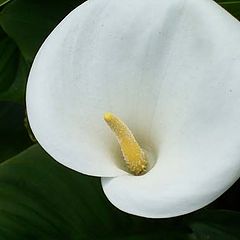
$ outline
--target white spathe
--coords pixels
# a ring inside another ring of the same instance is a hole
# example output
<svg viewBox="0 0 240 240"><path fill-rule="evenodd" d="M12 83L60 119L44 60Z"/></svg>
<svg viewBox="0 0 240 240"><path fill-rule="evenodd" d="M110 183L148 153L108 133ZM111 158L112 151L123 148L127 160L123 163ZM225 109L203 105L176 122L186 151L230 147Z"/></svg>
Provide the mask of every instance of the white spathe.
<svg viewBox="0 0 240 240"><path fill-rule="evenodd" d="M216 199L236 181L240 175L240 29L239 22L211 0L89 0L69 14L49 36L39 51L32 67L27 87L27 108L30 124L36 137L45 150L58 161L68 167L82 173L102 177L103 190L110 201L121 210L140 216L156 218L177 216L199 209ZM113 112L125 121L143 147L151 152L156 162L153 168L145 175L136 177L127 173L121 165L121 155L115 138L102 119L104 112Z"/></svg>

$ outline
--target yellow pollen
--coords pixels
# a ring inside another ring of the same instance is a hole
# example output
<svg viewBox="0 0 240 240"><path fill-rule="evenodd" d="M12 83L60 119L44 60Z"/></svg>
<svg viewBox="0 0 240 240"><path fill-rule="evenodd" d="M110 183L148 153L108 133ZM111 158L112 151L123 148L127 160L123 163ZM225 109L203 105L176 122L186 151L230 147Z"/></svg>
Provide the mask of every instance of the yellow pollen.
<svg viewBox="0 0 240 240"><path fill-rule="evenodd" d="M123 156L127 166L131 173L135 175L140 175L144 173L146 171L147 167L147 160L144 151L143 151L134 137L132 133L125 123L118 118L118 117L111 113L108 112L104 114L104 119L108 125L115 134L120 145Z"/></svg>

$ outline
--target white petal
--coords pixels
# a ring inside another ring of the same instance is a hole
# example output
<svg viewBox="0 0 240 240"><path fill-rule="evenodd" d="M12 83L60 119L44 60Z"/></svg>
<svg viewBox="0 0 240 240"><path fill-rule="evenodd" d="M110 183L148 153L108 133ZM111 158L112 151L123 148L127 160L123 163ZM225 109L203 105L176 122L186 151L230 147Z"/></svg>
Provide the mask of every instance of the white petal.
<svg viewBox="0 0 240 240"><path fill-rule="evenodd" d="M37 138L46 150L60 162L80 172L94 175L111 176L122 174L116 163L114 155L118 146L114 138L101 120L104 112L111 111L120 116L130 127L143 146L153 151L158 161L149 173L140 177L129 176L103 179L103 188L110 201L119 208L127 212L148 217L168 217L183 214L197 209L212 201L222 193L238 178L240 171L240 132L239 121L240 86L239 77L240 52L238 45L240 38L239 23L213 2L209 0L161 0L91 0L78 8L67 17L49 37L40 51L34 63L27 88L27 104L30 123Z"/></svg>
<svg viewBox="0 0 240 240"><path fill-rule="evenodd" d="M107 97L109 89L105 85L106 81L104 76L98 76L101 69L97 65L98 60L93 47L98 41L95 37L98 24L95 20L101 15L107 1L93 2L87 2L68 15L52 33L45 42L39 51L31 69L27 87L27 109L30 125L36 138L46 151L58 161L68 167L80 172L91 175L100 176L114 176L126 173L119 168L116 155L116 146L111 134L103 119L104 112L111 110L111 103Z"/></svg>
<svg viewBox="0 0 240 240"><path fill-rule="evenodd" d="M239 79L240 73L240 26L238 22L216 4L208 0L198 1L190 0L188 1L147 1L151 7L151 13L142 8L141 17L147 12L152 17L150 34L146 38L145 45L150 47L141 50L145 52L146 60L142 68L148 70L152 67L159 80L153 83L159 94L158 103L154 105L155 109L153 120L149 122L152 130L149 139L156 144L155 151L157 162L153 169L145 175L140 177L126 176L111 178L103 178L102 183L105 194L115 206L126 212L141 216L155 218L162 218L182 215L198 209L212 202L231 186L240 177L240 83ZM145 119L148 109L143 108L142 115ZM141 36L141 30L134 32L136 38ZM161 38L153 37L159 32L161 33ZM153 82L153 78L148 78L149 84ZM149 17L144 17L142 21L147 21ZM145 92L150 91L146 84ZM146 35L144 25L142 31ZM153 58L157 61L149 63ZM136 9L140 8L136 2ZM113 15L117 16L116 11Z"/></svg>

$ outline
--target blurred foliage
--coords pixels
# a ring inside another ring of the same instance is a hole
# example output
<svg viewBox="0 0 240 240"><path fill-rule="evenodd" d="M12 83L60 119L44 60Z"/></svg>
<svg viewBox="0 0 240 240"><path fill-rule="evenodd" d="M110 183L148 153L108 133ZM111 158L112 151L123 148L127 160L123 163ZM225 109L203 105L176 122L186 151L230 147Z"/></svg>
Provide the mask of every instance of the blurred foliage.
<svg viewBox="0 0 240 240"><path fill-rule="evenodd" d="M222 240L220 239L229 240L240 240L240 232L239 228L240 218L240 213L238 212L227 211L219 210L204 210L199 212L196 214L190 214L184 219L189 225L194 234L194 239L200 240L208 240L206 239L215 240Z"/></svg>
<svg viewBox="0 0 240 240"><path fill-rule="evenodd" d="M0 7L4 5L10 1L12 0L0 0Z"/></svg>
<svg viewBox="0 0 240 240"><path fill-rule="evenodd" d="M171 232L171 229L164 229L170 224L164 224L164 221L159 221L145 219L136 217L120 212L107 201L102 191L99 179L79 174L62 166L52 159L41 149L39 145L35 145L19 155L3 163L0 169L0 240L2 235L6 239L108 239L114 239L115 236L122 236L122 239L131 239L128 235L136 235L148 237L149 233L151 237L158 236L159 232L169 237L179 236L179 239L187 239L180 236L188 237L188 231L178 228L175 220L169 222L176 231Z"/></svg>
<svg viewBox="0 0 240 240"><path fill-rule="evenodd" d="M239 20L240 20L240 0L233 1L231 0L216 0L217 4L218 3L230 13Z"/></svg>
<svg viewBox="0 0 240 240"><path fill-rule="evenodd" d="M0 27L0 86L0 100L12 101L17 102L24 103L25 91L26 84L28 73L30 69L30 64L27 64L16 45L3 31Z"/></svg>
<svg viewBox="0 0 240 240"><path fill-rule="evenodd" d="M58 23L72 10L84 1L74 0L50 0L46 1L34 0L0 0L0 163L0 203L0 240L23 239L59 239L115 239L134 240L153 239L169 240L173 239L196 240L235 240L240 239L239 186L239 181L228 191L206 209L181 217L158 220L141 218L129 215L118 210L107 201L102 191L99 179L82 175L66 168L51 159L39 145L30 146L33 144L28 134L29 128L24 126L25 114L25 103L24 103L26 83L30 68L35 55L45 39ZM215 1L223 7L238 19L240 19L240 1ZM228 210L215 210L223 208Z"/></svg>
<svg viewBox="0 0 240 240"><path fill-rule="evenodd" d="M0 15L0 24L6 33L15 41L24 57L27 62L31 63L37 51L45 39L57 24L74 8L84 1L68 0L51 0L47 1L33 0L13 0L3 9Z"/></svg>
<svg viewBox="0 0 240 240"><path fill-rule="evenodd" d="M81 240L86 239L116 239L131 240L136 239L187 240L224 239L235 240L240 239L239 222L240 213L227 211L207 210L201 211L181 217L166 219L148 219L134 216L121 212L111 205L106 199L101 188L100 179L82 175L64 167L52 159L44 151L39 145L34 145L22 153L14 157L3 163L0 168L0 239L46 239L54 239L58 240L65 239Z"/></svg>
<svg viewBox="0 0 240 240"><path fill-rule="evenodd" d="M0 102L0 163L5 160L15 155L21 151L25 149L32 144L28 136L27 131L24 126L25 108L21 105L16 103L8 102Z"/></svg>

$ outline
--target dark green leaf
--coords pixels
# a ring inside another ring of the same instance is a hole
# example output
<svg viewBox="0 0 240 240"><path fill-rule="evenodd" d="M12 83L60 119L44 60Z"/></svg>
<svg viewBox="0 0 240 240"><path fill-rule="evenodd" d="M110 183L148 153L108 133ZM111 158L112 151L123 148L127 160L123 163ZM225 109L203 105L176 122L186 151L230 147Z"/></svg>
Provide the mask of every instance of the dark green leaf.
<svg viewBox="0 0 240 240"><path fill-rule="evenodd" d="M58 240L65 239L71 240L86 239L143 240L147 239L156 240L160 239L163 240L235 240L240 239L239 228L240 214L235 212L206 210L185 216L171 219L147 219L133 216L119 211L108 202L102 191L99 178L90 177L75 172L64 167L53 160L37 144L17 156L1 164L0 169L0 239L14 240L17 239L39 239L50 240L54 239Z"/></svg>
<svg viewBox="0 0 240 240"><path fill-rule="evenodd" d="M173 239L184 240L191 239L188 230L179 223L179 220L154 220L137 217L132 216L121 212L111 205L104 196L100 183L100 179L83 175L75 172L64 167L53 160L37 145L35 145L19 155L3 163L0 168L0 239L6 239L10 240L15 239L48 239L66 239L70 240L85 239L120 239L131 240L156 239L169 240Z"/></svg>
<svg viewBox="0 0 240 240"><path fill-rule="evenodd" d="M18 58L18 51L16 46L4 33L0 28L0 92L2 92L9 88L9 87L12 83L14 79L16 70L17 70Z"/></svg>
<svg viewBox="0 0 240 240"><path fill-rule="evenodd" d="M240 179L236 182L235 182L233 186L229 189L221 196L209 206L210 208L215 209L226 209L234 211L240 211L240 204L239 206L240 200L240 196L239 192L240 186Z"/></svg>
<svg viewBox="0 0 240 240"><path fill-rule="evenodd" d="M10 1L12 0L0 0L0 7L4 5Z"/></svg>
<svg viewBox="0 0 240 240"><path fill-rule="evenodd" d="M37 51L44 40L58 23L75 7L84 1L70 0L65 0L61 1L55 0L44 1L36 0L16 0L11 2L5 7L1 13L0 18L0 23L5 32L16 42L22 53L24 57L28 62L32 61Z"/></svg>
<svg viewBox="0 0 240 240"><path fill-rule="evenodd" d="M217 2L230 13L235 17L240 20L240 0L235 1L227 0L216 0L216 2Z"/></svg>
<svg viewBox="0 0 240 240"><path fill-rule="evenodd" d="M23 103L25 95L25 87L30 66L26 62L23 58L18 49L15 43L3 32L0 27L0 100L13 101Z"/></svg>
<svg viewBox="0 0 240 240"><path fill-rule="evenodd" d="M238 212L219 210L209 210L207 211L201 211L198 213L190 215L187 218L190 226L194 234L196 240L238 240L240 239L240 213Z"/></svg>
<svg viewBox="0 0 240 240"><path fill-rule="evenodd" d="M217 3L222 4L234 4L232 5L240 3L240 0L234 0L236 1L232 0L215 0Z"/></svg>
<svg viewBox="0 0 240 240"><path fill-rule="evenodd" d="M25 149L31 144L32 144L28 136L27 131L24 126L25 109L22 105L14 103L6 102L0 102L0 162L1 162L11 157Z"/></svg>

